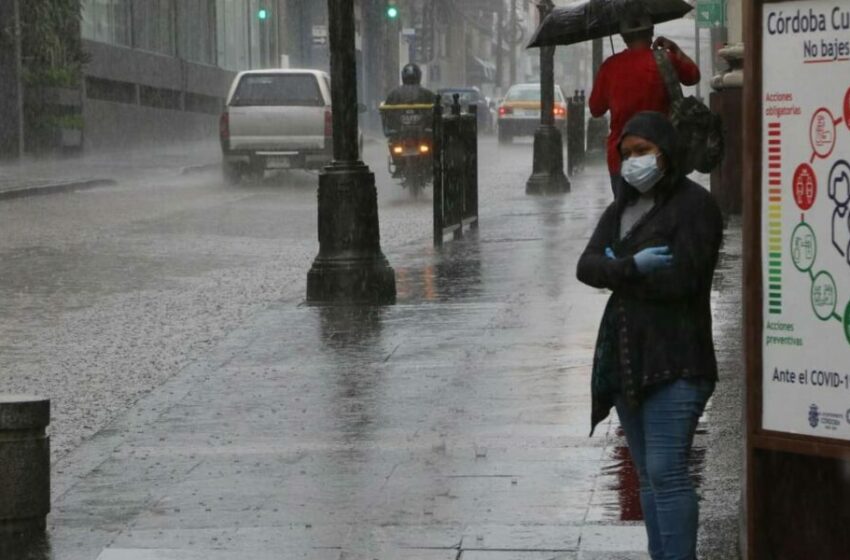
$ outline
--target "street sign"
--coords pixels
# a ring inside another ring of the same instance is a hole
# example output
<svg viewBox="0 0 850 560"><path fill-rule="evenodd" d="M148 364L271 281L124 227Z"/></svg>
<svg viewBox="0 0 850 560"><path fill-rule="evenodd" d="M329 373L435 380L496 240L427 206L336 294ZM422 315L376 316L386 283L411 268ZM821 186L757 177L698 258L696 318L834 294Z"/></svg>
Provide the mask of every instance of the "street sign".
<svg viewBox="0 0 850 560"><path fill-rule="evenodd" d="M725 6L724 0L698 0L696 6L695 10L697 22L697 26L701 28L721 27L725 22Z"/></svg>
<svg viewBox="0 0 850 560"><path fill-rule="evenodd" d="M328 44L328 30L327 26L323 25L314 25L312 28L312 44L319 46L323 46Z"/></svg>

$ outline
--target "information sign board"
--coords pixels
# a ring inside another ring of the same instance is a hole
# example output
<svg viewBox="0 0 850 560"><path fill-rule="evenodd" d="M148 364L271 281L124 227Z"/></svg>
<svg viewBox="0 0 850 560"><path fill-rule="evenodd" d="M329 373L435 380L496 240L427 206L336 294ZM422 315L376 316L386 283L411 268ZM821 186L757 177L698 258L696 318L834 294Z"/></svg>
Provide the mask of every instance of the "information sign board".
<svg viewBox="0 0 850 560"><path fill-rule="evenodd" d="M805 0L762 5L762 140L761 229L763 314L762 353L762 429L850 441L850 4L840 0Z"/></svg>
<svg viewBox="0 0 850 560"><path fill-rule="evenodd" d="M698 27L705 28L718 27L723 25L725 20L724 13L724 4L723 0L698 0L696 6L695 15Z"/></svg>

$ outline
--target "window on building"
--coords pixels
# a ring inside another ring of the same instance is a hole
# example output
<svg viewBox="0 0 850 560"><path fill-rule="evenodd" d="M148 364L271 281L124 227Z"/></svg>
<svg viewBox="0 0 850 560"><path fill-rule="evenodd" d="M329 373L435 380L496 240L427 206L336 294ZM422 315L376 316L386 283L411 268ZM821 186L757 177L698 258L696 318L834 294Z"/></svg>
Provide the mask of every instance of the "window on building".
<svg viewBox="0 0 850 560"><path fill-rule="evenodd" d="M130 20L131 16L131 0L82 0L82 35L85 39L112 44L127 46L131 44Z"/></svg>
<svg viewBox="0 0 850 560"><path fill-rule="evenodd" d="M178 52L180 57L190 61L208 64L214 64L216 60L215 45L215 25L214 21L215 9L215 0L180 0L177 4L177 22Z"/></svg>
<svg viewBox="0 0 850 560"><path fill-rule="evenodd" d="M134 0L132 17L134 46L140 49L170 55L175 55L175 5L174 0Z"/></svg>
<svg viewBox="0 0 850 560"><path fill-rule="evenodd" d="M250 68L250 53L248 48L250 35L249 28L249 4L244 0L216 0L216 30L217 52L217 64L224 68L232 70L242 70Z"/></svg>

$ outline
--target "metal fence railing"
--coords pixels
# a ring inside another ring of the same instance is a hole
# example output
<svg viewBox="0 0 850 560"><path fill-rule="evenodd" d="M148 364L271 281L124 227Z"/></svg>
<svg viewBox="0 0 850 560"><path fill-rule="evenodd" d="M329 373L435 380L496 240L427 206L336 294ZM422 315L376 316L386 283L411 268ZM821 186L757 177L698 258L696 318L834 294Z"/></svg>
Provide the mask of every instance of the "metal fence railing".
<svg viewBox="0 0 850 560"><path fill-rule="evenodd" d="M459 95L456 93L446 115L439 98L434 107L434 145L433 149L434 175L433 179L434 243L436 247L442 246L445 236L451 233L455 239L461 238L465 227L478 228L478 158L477 135L477 105L470 105L464 113L459 102Z"/></svg>

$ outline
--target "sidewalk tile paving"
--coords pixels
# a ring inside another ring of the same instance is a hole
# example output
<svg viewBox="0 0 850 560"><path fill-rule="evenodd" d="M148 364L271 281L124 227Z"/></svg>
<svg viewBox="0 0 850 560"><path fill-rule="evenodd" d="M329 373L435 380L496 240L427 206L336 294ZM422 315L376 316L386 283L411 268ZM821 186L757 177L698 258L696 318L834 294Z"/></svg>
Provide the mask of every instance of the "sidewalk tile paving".
<svg viewBox="0 0 850 560"><path fill-rule="evenodd" d="M301 558L313 560L646 560L644 531L636 503L636 485L615 416L589 437L589 374L598 322L608 294L577 283L574 265L610 195L604 171L591 170L573 180L573 192L565 197L528 198L518 186L516 197L483 203L480 231L437 252L416 244L388 255L398 275L399 304L384 308L306 306L299 297L280 302L238 328L204 362L194 364L138 402L131 410L54 466L54 505L49 521L51 557L57 560L160 560ZM701 559L729 560L737 537L737 486L740 474L740 270L740 225L730 224L716 292L717 329L723 379L698 432L695 467L704 503ZM516 170L505 180L522 181Z"/></svg>

